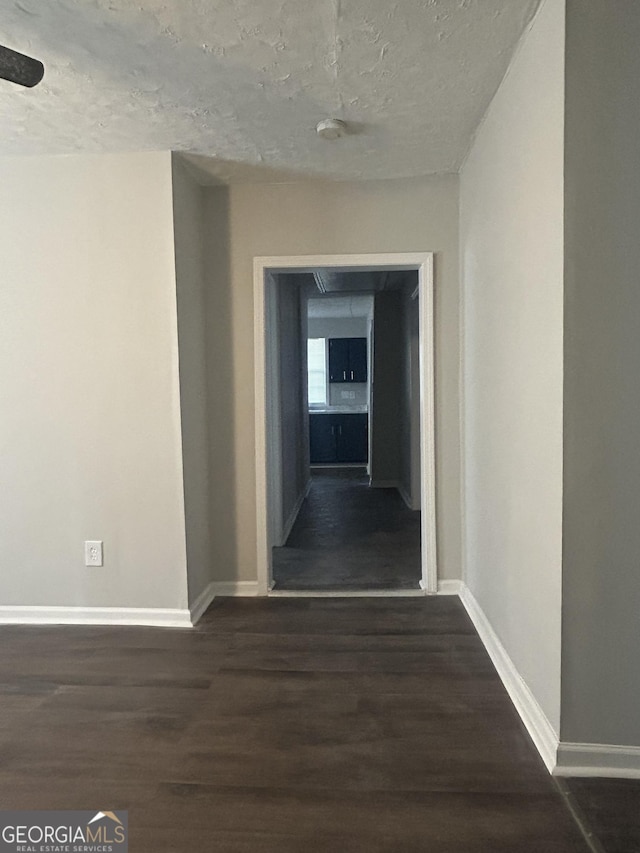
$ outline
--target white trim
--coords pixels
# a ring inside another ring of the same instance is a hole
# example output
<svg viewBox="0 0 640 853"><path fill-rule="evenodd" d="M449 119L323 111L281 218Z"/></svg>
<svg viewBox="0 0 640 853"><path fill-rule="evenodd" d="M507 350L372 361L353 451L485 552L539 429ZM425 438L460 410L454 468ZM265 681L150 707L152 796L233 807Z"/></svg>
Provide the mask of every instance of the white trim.
<svg viewBox="0 0 640 853"><path fill-rule="evenodd" d="M447 580L442 580L438 582L438 595L461 595L463 587L463 581L456 579L451 579Z"/></svg>
<svg viewBox="0 0 640 853"><path fill-rule="evenodd" d="M265 307L268 291L265 285L265 266L258 263L254 257L254 389L255 403L256 507L257 571L259 594L267 595L272 582L271 559L271 549L269 537L269 523L270 513L268 496L269 492L267 445L268 441L266 405L266 394L267 372L265 330L266 326Z"/></svg>
<svg viewBox="0 0 640 853"><path fill-rule="evenodd" d="M442 581L439 585L440 594L453 593L455 585L459 586L461 599L517 711L529 733L548 770L555 776L570 777L603 777L640 779L640 746L561 742L546 716L491 626L487 617L466 584L460 581Z"/></svg>
<svg viewBox="0 0 640 853"><path fill-rule="evenodd" d="M428 589L426 582L422 577L419 582L419 586L421 591L423 595L434 595L438 593L436 593Z"/></svg>
<svg viewBox="0 0 640 853"><path fill-rule="evenodd" d="M195 600L190 607L190 616L192 624L195 625L206 611L215 597L214 585L211 581Z"/></svg>
<svg viewBox="0 0 640 853"><path fill-rule="evenodd" d="M191 628L192 624L189 610L185 609L108 607L54 606L1 606L0 611L0 624L67 625L96 625L145 626Z"/></svg>
<svg viewBox="0 0 640 853"><path fill-rule="evenodd" d="M309 479L304 489L300 494L285 524L280 541L275 544L282 546L285 545L287 540L296 521L304 501L308 497L313 480Z"/></svg>
<svg viewBox="0 0 640 853"><path fill-rule="evenodd" d="M554 771L558 746L558 737L539 704L514 664L492 627L484 612L465 583L462 587L460 597L511 699L550 773Z"/></svg>
<svg viewBox="0 0 640 853"><path fill-rule="evenodd" d="M422 589L417 588L415 589L388 589L366 590L286 590L271 589L270 593L270 597L304 598L360 598L383 597L424 597L425 593Z"/></svg>
<svg viewBox="0 0 640 853"><path fill-rule="evenodd" d="M436 504L435 479L436 475L435 452L435 371L434 304L434 294L433 253L428 253L418 269L419 296L418 300L419 314L420 433L421 489L421 542L422 576L425 586L425 591L430 594L437 593L438 574L437 569L436 524Z"/></svg>
<svg viewBox="0 0 640 853"><path fill-rule="evenodd" d="M256 266L276 272L295 272L306 273L318 267L322 268L329 267L337 272L374 271L418 270L422 265L428 265L434 254L430 252L417 252L413 253L384 253L328 255L278 256L254 257L254 271Z"/></svg>
<svg viewBox="0 0 640 853"><path fill-rule="evenodd" d="M559 742L557 764L554 770L554 775L570 777L580 776L585 777L604 777L640 779L640 746L630 746L582 743Z"/></svg>
<svg viewBox="0 0 640 853"><path fill-rule="evenodd" d="M215 596L236 597L255 597L264 594L260 591L258 581L220 581L211 583Z"/></svg>
<svg viewBox="0 0 640 853"><path fill-rule="evenodd" d="M467 332L466 321L466 295L465 256L460 239L459 244L459 285L458 289L459 299L458 376L458 418L459 440L458 452L459 474L458 490L460 502L460 574L463 582L467 581L467 497L466 480L467 460L466 385L466 361L467 347L466 336Z"/></svg>
<svg viewBox="0 0 640 853"><path fill-rule="evenodd" d="M420 385L421 506L422 510L421 536L422 587L430 593L437 593L437 556L436 545L434 369L434 335L433 252L407 253L254 257L254 355L255 413L256 516L257 570L259 594L268 595L272 581L271 554L268 518L268 493L269 485L267 452L268 440L268 424L266 408L267 385L265 300L267 293L264 273L281 271L292 272L307 272L319 267L347 271L399 270L417 270L419 291Z"/></svg>

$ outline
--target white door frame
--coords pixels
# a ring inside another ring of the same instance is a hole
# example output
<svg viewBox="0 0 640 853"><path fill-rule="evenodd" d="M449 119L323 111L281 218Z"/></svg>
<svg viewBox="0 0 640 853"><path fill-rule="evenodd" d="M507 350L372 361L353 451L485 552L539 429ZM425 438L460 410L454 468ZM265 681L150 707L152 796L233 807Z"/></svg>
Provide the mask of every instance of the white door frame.
<svg viewBox="0 0 640 853"><path fill-rule="evenodd" d="M426 594L437 594L436 514L435 493L435 440L434 347L433 252L404 253L254 257L254 330L256 517L257 565L258 595L268 595L272 585L271 548L271 526L269 512L268 449L270 442L266 403L267 375L267 360L266 321L267 273L288 272L308 272L316 268L332 268L338 271L409 270L418 271L419 315L420 392L421 524L421 560L422 574L420 586Z"/></svg>

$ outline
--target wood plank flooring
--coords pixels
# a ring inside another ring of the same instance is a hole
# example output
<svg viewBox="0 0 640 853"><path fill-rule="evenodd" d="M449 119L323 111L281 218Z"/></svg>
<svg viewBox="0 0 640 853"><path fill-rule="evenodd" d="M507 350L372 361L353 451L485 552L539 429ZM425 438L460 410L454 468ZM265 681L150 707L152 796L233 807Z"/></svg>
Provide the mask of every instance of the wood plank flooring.
<svg viewBox="0 0 640 853"><path fill-rule="evenodd" d="M276 590L367 590L418 589L421 576L420 512L409 510L395 488L370 488L366 469L314 469L310 493L302 507L285 546L273 549L273 577Z"/></svg>
<svg viewBox="0 0 640 853"><path fill-rule="evenodd" d="M583 778L573 778L565 781L581 812L581 816L588 830L592 832L605 853L640 853L640 780L632 779Z"/></svg>
<svg viewBox="0 0 640 853"><path fill-rule="evenodd" d="M196 630L13 626L0 628L0 801L3 809L129 809L130 851L145 853L216 851L226 853L510 853L585 853L585 843L532 745L457 597L428 598L216 599Z"/></svg>

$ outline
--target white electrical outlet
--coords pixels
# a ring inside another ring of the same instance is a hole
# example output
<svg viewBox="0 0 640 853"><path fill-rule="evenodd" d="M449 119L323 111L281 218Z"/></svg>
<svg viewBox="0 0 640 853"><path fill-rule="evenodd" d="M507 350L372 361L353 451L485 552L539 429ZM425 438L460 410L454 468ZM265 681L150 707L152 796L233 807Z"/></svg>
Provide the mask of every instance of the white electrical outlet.
<svg viewBox="0 0 640 853"><path fill-rule="evenodd" d="M88 567L99 567L103 566L103 541L85 541L85 565Z"/></svg>

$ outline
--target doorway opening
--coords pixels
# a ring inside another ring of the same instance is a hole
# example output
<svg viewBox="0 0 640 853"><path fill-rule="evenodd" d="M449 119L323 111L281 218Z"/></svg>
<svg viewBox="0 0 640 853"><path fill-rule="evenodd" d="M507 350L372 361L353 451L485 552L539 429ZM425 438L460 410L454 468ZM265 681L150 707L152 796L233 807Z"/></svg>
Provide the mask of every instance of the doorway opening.
<svg viewBox="0 0 640 853"><path fill-rule="evenodd" d="M257 536L259 594L420 594L436 592L433 342L433 257L431 253L376 255L276 257L254 259ZM400 422L402 375L407 375L407 362L402 366L400 331L414 317L412 411ZM357 564L347 565L355 543L345 539L364 531L370 550L362 554L359 565L369 567L359 578ZM385 530L399 534L385 544L398 552L391 558L398 570L390 573L381 545ZM394 449L405 447L404 459L394 458ZM324 515L330 527L318 529ZM405 441L398 440L400 429L406 430Z"/></svg>

